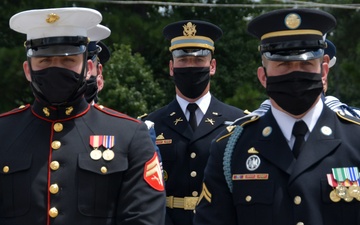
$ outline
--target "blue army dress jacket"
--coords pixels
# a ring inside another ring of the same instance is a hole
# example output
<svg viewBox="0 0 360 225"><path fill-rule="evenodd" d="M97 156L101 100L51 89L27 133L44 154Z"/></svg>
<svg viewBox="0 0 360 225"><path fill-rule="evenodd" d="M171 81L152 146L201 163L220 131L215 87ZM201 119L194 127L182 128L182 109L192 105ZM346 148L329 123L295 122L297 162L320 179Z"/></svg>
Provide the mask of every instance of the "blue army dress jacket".
<svg viewBox="0 0 360 225"><path fill-rule="evenodd" d="M155 124L155 129L157 136L156 142L160 150L163 165L165 184L167 199L167 206L166 225L191 225L194 213L193 212L201 190L205 166L209 156L209 152L211 141L229 124L238 118L244 116L244 112L240 109L226 104L212 96L209 107L195 131L193 131L182 110L177 100L175 99L167 105L160 109L150 114L146 119L153 121Z"/></svg>
<svg viewBox="0 0 360 225"><path fill-rule="evenodd" d="M97 105L91 106L82 98L81 101L69 107L56 108L43 106L39 102L11 111L0 116L0 137L2 144L0 150L0 225L126 225L162 225L165 217L165 194L163 190L161 170L151 170L158 165L154 147L150 139L146 125L125 115ZM102 139L109 138L109 141L94 141L89 138L94 137Z"/></svg>
<svg viewBox="0 0 360 225"><path fill-rule="evenodd" d="M224 131L211 146L211 153L205 172L204 185L201 199L196 208L195 225L288 225L292 224L317 225L360 225L360 199L352 198L341 198L334 193L336 188L328 177L332 175L333 169L360 167L360 137L360 125L359 120L337 114L324 105L322 113L305 143L297 160L294 156L270 109L264 116L251 118L247 121L239 120L236 125L243 124L243 129L236 143L229 143L229 138L237 132ZM228 145L234 145L233 152L224 152ZM225 171L228 165L230 171ZM334 182L346 186L340 182Z"/></svg>

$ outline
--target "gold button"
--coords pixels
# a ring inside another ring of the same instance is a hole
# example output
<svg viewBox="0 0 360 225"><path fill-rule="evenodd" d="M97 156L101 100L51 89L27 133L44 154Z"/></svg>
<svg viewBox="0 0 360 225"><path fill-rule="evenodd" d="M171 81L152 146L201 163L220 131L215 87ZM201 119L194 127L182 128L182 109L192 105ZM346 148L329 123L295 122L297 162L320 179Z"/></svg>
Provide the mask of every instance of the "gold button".
<svg viewBox="0 0 360 225"><path fill-rule="evenodd" d="M300 205L301 203L301 197L300 196L296 196L294 199L294 203L297 205Z"/></svg>
<svg viewBox="0 0 360 225"><path fill-rule="evenodd" d="M196 171L192 171L190 175L192 176L190 177L196 177L197 176L197 172Z"/></svg>
<svg viewBox="0 0 360 225"><path fill-rule="evenodd" d="M49 216L53 218L57 217L58 216L58 212L57 208L54 207L50 209L49 212Z"/></svg>
<svg viewBox="0 0 360 225"><path fill-rule="evenodd" d="M198 196L198 192L197 191L193 191L192 194L193 197L197 197Z"/></svg>
<svg viewBox="0 0 360 225"><path fill-rule="evenodd" d="M246 199L245 197L246 202L250 202L252 199L252 197L248 195L247 197L246 195Z"/></svg>
<svg viewBox="0 0 360 225"><path fill-rule="evenodd" d="M55 171L59 169L60 165L58 161L52 161L50 164L50 166L51 170Z"/></svg>
<svg viewBox="0 0 360 225"><path fill-rule="evenodd" d="M52 184L49 188L50 193L55 194L59 192L59 186L56 184Z"/></svg>
<svg viewBox="0 0 360 225"><path fill-rule="evenodd" d="M51 145L54 150L56 150L60 148L61 146L61 142L59 141L53 141Z"/></svg>
<svg viewBox="0 0 360 225"><path fill-rule="evenodd" d="M107 168L104 166L102 167L101 168L101 172L104 174L108 173L107 172Z"/></svg>
<svg viewBox="0 0 360 225"><path fill-rule="evenodd" d="M3 168L3 172L6 173L10 172L9 171L9 167L8 166L4 166Z"/></svg>
<svg viewBox="0 0 360 225"><path fill-rule="evenodd" d="M304 223L302 222L298 222L297 225L304 225Z"/></svg>
<svg viewBox="0 0 360 225"><path fill-rule="evenodd" d="M196 153L194 152L192 152L190 156L192 157L190 158L195 158L196 157Z"/></svg>
<svg viewBox="0 0 360 225"><path fill-rule="evenodd" d="M54 126L54 130L57 132L61 132L63 129L63 125L60 123L55 123Z"/></svg>

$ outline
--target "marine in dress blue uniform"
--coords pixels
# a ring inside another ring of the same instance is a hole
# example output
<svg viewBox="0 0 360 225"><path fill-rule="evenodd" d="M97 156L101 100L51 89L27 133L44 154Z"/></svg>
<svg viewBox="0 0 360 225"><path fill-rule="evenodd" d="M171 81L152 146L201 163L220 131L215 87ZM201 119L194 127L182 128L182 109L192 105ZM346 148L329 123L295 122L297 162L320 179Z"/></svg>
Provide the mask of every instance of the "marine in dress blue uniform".
<svg viewBox="0 0 360 225"><path fill-rule="evenodd" d="M271 101L270 109L262 116L255 115L239 119L220 134L212 144L210 157L205 170L203 189L195 212L194 224L199 225L248 225L285 225L294 224L298 225L315 224L319 225L348 224L360 224L359 172L360 160L359 143L360 121L356 118L333 111L323 103L321 96L328 68L327 63L321 63L326 45L321 37L335 26L336 22L334 17L322 11L310 9L283 9L269 12L257 17L248 24L248 31L261 40L260 49L264 66L258 69L259 80L266 89ZM299 155L293 154L292 150L295 137L291 134L293 125L301 118L308 128ZM286 72L275 74L288 66L294 66ZM302 95L290 94L296 91L301 91Z"/></svg>
<svg viewBox="0 0 360 225"><path fill-rule="evenodd" d="M111 55L110 51L106 45L101 41L110 36L111 30L105 26L98 24L98 25L88 30L88 34L90 41L88 45L88 59L92 60L94 66L89 75L86 79L87 84L87 88L85 94L85 98L89 103L93 104L98 102L98 92L100 92L104 86L103 69L105 63L109 60Z"/></svg>
<svg viewBox="0 0 360 225"><path fill-rule="evenodd" d="M80 225L113 225L117 224L146 225L163 224L165 217L165 195L161 170L156 152L150 139L146 125L133 118L110 109L88 104L84 98L86 66L91 66L91 60L87 60L88 29L97 25L101 20L101 14L94 9L75 8L57 8L25 11L15 15L10 20L10 26L13 30L27 34L26 49L28 58L24 65L24 72L30 83L36 99L33 104L0 115L0 126L12 129L0 129L1 147L0 154L0 225L18 225L22 224L39 225L75 224ZM44 69L37 70L44 63Z"/></svg>
<svg viewBox="0 0 360 225"><path fill-rule="evenodd" d="M215 60L211 57L214 53L214 43L222 34L221 29L211 23L195 20L186 20L173 23L165 27L163 32L165 37L172 42L170 48L173 58L170 62L170 75L174 77L177 95L175 99L167 105L144 118L154 122L157 136L156 142L160 150L163 163L165 186L167 194L167 208L166 225L192 225L193 212L201 190L204 169L209 155L209 149L212 139L233 120L244 115L243 111L220 101L210 94L208 89L210 76L214 75L215 70ZM194 131L189 123L189 112L185 109L190 102L197 103L199 107L196 111L197 117L197 127ZM180 60L195 60L201 61L205 59L208 64L203 67L195 63L179 68ZM199 82L196 78L202 78Z"/></svg>

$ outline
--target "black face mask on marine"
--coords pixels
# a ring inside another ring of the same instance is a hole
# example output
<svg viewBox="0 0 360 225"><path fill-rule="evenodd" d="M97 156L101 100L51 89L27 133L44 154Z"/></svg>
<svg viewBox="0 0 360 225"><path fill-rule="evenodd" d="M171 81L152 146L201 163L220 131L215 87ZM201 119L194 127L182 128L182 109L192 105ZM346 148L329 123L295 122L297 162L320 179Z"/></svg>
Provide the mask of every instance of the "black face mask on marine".
<svg viewBox="0 0 360 225"><path fill-rule="evenodd" d="M268 96L272 98L280 107L291 114L296 115L300 115L306 112L314 103L320 94L323 90L323 86L321 73L315 73L296 71L283 75L275 76L267 76L266 89Z"/></svg>
<svg viewBox="0 0 360 225"><path fill-rule="evenodd" d="M88 103L91 103L92 101L97 102L98 100L98 91L97 80L97 76L89 76L91 77L87 80L86 81L87 86L85 94L85 98Z"/></svg>
<svg viewBox="0 0 360 225"><path fill-rule="evenodd" d="M185 96L192 99L199 97L204 91L208 84L210 80L210 68L208 67L186 67L182 68L173 68L174 78L174 82L176 86L184 96Z"/></svg>
<svg viewBox="0 0 360 225"><path fill-rule="evenodd" d="M74 71L63 68L57 67L51 67L36 71L31 70L31 86L34 94L37 99L51 105L61 105L67 103L72 102L79 98L85 92L86 88L86 84L85 79L80 80L82 76Z"/></svg>

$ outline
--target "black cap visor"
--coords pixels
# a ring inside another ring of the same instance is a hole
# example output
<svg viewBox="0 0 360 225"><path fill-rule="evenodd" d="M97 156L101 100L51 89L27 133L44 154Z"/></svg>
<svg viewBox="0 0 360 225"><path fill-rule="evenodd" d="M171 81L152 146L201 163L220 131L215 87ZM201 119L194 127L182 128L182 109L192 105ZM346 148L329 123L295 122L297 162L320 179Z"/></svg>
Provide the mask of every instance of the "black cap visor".
<svg viewBox="0 0 360 225"><path fill-rule="evenodd" d="M174 58L189 56L206 56L210 54L211 54L211 50L207 49L177 49L172 51L172 54Z"/></svg>
<svg viewBox="0 0 360 225"><path fill-rule="evenodd" d="M324 50L322 49L312 50L307 49L303 50L299 50L289 51L290 50L284 51L280 51L272 53L273 52L263 52L263 56L267 59L271 61L305 61L320 58L324 55Z"/></svg>

